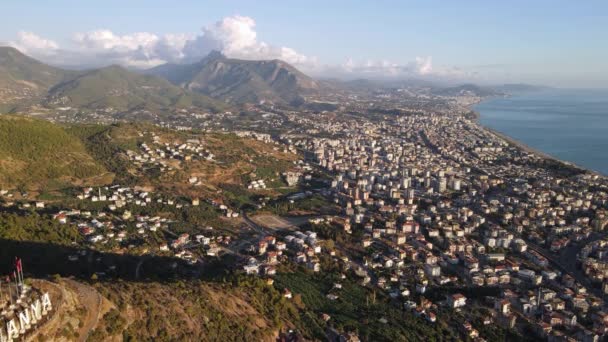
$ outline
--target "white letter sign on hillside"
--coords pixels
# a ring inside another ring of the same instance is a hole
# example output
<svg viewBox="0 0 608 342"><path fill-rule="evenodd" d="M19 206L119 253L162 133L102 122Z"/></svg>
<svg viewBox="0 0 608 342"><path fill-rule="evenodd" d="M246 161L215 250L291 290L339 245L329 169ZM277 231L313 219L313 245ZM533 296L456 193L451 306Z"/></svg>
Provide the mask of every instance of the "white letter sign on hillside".
<svg viewBox="0 0 608 342"><path fill-rule="evenodd" d="M46 312L52 310L52 306L49 294L48 293L44 293L42 297L42 303L43 313L46 314Z"/></svg>
<svg viewBox="0 0 608 342"><path fill-rule="evenodd" d="M34 299L29 306L22 309L20 308L9 314L10 320L6 319L4 324L0 328L0 342L12 342L27 332L32 329L32 325L34 325L52 310L52 305L50 297L48 293L44 293L41 297Z"/></svg>
<svg viewBox="0 0 608 342"><path fill-rule="evenodd" d="M26 307L26 309L20 312L19 311L18 318L19 316L20 333L23 334L30 328L30 316L29 311Z"/></svg>
<svg viewBox="0 0 608 342"><path fill-rule="evenodd" d="M40 299L38 299L33 302L32 303L30 307L31 316L33 323L34 323L42 318L42 307Z"/></svg>

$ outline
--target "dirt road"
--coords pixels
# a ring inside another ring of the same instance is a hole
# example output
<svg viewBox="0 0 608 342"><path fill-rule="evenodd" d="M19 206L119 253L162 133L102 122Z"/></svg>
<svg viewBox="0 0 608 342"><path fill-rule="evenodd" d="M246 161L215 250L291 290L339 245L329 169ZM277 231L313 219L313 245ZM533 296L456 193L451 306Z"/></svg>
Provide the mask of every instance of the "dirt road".
<svg viewBox="0 0 608 342"><path fill-rule="evenodd" d="M102 297L95 289L88 285L69 279L64 279L65 283L77 294L80 302L86 309L86 315L84 319L82 328L79 331L79 341L83 342L87 340L89 335L96 327L99 321L101 313L101 309Z"/></svg>

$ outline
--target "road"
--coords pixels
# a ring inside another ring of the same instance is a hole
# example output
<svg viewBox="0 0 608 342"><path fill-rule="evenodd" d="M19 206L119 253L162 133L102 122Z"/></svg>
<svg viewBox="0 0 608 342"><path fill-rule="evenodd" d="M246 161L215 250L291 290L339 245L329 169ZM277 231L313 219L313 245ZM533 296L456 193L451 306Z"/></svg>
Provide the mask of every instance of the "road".
<svg viewBox="0 0 608 342"><path fill-rule="evenodd" d="M241 214L242 217L244 222L251 228L257 232L259 234L267 234L268 232L263 227L259 225L249 218L246 212L242 211Z"/></svg>
<svg viewBox="0 0 608 342"><path fill-rule="evenodd" d="M595 287L577 264L577 256L581 249L590 242L596 240L606 237L608 233L601 233L593 232L588 238L577 243L572 243L557 255L542 247L530 241L526 241L528 248L537 252L548 260L551 265L561 272L569 275L577 281L587 287L588 290L598 297L603 298L603 294L600 289ZM499 225L497 222L487 222Z"/></svg>
<svg viewBox="0 0 608 342"><path fill-rule="evenodd" d="M570 275L572 277L578 282L586 286L588 290L592 292L601 299L603 296L602 292L592 284L581 268L577 267L577 256L580 250L588 243L599 238L599 237L592 234L589 238L576 244L571 245L561 252L559 256L549 251L542 247L531 242L527 242L529 248L537 252L548 260L552 265L563 273Z"/></svg>
<svg viewBox="0 0 608 342"><path fill-rule="evenodd" d="M234 242L228 246L221 247L224 252L236 255L241 256L240 251L247 246L258 240L262 236L268 235L269 233L265 228L259 225L249 218L245 212L241 212L241 216L245 224L251 229L257 233L256 235L248 239L239 239Z"/></svg>

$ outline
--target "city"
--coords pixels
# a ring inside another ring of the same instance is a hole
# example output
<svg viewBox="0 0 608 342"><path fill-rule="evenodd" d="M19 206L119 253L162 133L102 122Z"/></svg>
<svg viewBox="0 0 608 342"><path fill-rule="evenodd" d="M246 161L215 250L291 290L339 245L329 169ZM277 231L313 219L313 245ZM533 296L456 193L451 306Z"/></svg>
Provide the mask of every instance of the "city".
<svg viewBox="0 0 608 342"><path fill-rule="evenodd" d="M6 13L28 13L23 18L8 14L0 35L0 342L35 341L323 341L338 342L381 341L605 341L608 335L608 192L606 63L599 39L605 35L604 4L443 2L376 4L313 1L307 4L186 2L179 6L155 0L77 4L60 0L55 4L5 4Z"/></svg>

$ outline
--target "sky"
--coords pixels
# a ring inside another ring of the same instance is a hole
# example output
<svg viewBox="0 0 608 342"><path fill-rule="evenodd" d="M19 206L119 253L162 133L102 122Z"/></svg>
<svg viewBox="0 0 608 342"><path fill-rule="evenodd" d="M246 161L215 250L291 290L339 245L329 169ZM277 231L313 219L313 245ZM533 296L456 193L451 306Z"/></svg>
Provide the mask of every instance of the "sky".
<svg viewBox="0 0 608 342"><path fill-rule="evenodd" d="M115 64L136 68L148 68L168 62L183 63L199 60L212 50L219 50L229 57L248 59L283 59L315 77L390 79L412 78L463 81L479 83L529 83L565 87L608 87L608 1L515 0L503 1L445 0L395 1L381 0L367 1L349 0L268 1L120 0L89 1L57 0L2 0L3 19L0 23L0 44L14 46L29 55L51 64L72 67L88 67Z"/></svg>

